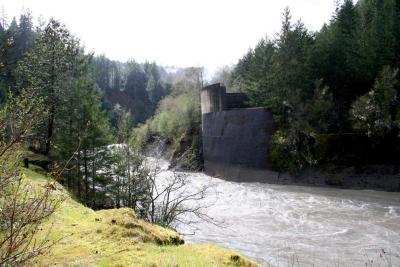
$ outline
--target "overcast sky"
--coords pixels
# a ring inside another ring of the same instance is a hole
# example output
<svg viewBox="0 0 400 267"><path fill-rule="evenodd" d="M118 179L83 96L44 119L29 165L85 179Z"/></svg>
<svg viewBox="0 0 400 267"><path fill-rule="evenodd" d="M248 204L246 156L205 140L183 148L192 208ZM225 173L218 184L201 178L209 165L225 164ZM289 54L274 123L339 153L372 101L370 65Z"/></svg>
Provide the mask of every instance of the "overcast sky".
<svg viewBox="0 0 400 267"><path fill-rule="evenodd" d="M324 22L328 22L333 12L334 6L334 0L172 0L0 0L1 4L5 9L9 18L19 15L23 9L31 10L36 19L40 14L45 18L55 17L65 23L72 33L79 37L88 50L92 50L99 54L104 53L108 58L124 61L132 58L140 62L147 60L154 61L162 65L189 66L203 66L214 71L218 66L234 64L249 48L255 46L259 39L266 35L273 36L280 28L281 13L285 6L289 6L292 12L293 20L301 18L308 28L312 30L318 30Z"/></svg>

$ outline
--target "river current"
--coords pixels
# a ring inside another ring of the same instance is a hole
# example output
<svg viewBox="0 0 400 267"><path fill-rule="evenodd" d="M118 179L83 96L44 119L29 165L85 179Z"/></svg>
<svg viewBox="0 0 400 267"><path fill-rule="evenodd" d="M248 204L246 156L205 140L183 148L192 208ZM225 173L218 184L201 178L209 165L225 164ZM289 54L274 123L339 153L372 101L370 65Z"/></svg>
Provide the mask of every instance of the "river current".
<svg viewBox="0 0 400 267"><path fill-rule="evenodd" d="M348 266L400 266L400 193L394 193L366 190L343 190L339 189L295 186L229 182L200 173L183 173L188 176L190 188L201 188L204 184L208 186L206 197L202 201L206 214L214 219L214 223L203 221L191 226L180 225L177 230L183 234L187 243L213 243L236 251L258 262L263 266L331 266L335 267ZM165 168L169 165L164 161L161 176L166 177L173 174Z"/></svg>

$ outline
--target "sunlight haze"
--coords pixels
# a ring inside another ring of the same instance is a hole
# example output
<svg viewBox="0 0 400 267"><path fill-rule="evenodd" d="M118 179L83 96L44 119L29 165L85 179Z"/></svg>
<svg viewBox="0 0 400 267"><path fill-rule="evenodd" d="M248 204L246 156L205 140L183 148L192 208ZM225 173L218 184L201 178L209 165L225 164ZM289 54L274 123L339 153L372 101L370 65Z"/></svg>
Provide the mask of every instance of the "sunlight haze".
<svg viewBox="0 0 400 267"><path fill-rule="evenodd" d="M117 0L113 1L43 0L2 0L2 6L5 10L9 20L14 16L19 16L22 10L29 9L33 14L36 20L41 15L45 20L52 16L66 24L73 34L81 39L87 50L92 50L97 54L103 54L112 59L123 61L134 59L140 62L147 60L154 61L163 65L171 65L183 67L190 66L203 66L212 71L221 66L234 64L250 47L254 47L260 38L266 35L272 37L280 28L281 13L285 6L290 6L293 20L301 19L310 30L318 30L324 22L328 22L334 9L334 0L284 0L280 1L262 0L233 1L225 0L186 1L180 0L164 1L160 0L138 1Z"/></svg>

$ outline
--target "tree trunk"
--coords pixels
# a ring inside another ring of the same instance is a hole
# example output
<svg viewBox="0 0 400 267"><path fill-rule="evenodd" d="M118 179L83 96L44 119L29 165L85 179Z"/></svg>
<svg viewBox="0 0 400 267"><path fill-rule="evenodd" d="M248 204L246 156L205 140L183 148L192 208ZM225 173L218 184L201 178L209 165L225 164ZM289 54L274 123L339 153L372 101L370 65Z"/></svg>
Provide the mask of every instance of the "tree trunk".
<svg viewBox="0 0 400 267"><path fill-rule="evenodd" d="M95 157L96 159L94 152L95 151L92 151L93 155L92 160L92 208L95 208L96 206L96 202L95 197L96 197L95 193L96 195L95 186L95 176L96 172L95 165Z"/></svg>
<svg viewBox="0 0 400 267"><path fill-rule="evenodd" d="M51 147L51 140L53 133L54 122L56 106L55 93L55 51L54 42L53 44L52 51L52 55L51 78L49 92L50 107L49 115L48 120L48 125L46 139L45 150L44 155L48 155L50 151Z"/></svg>
<svg viewBox="0 0 400 267"><path fill-rule="evenodd" d="M128 205L130 208L134 208L132 204L132 189L131 191L132 185L131 173L130 158L130 150L128 145L127 152L127 172L128 190Z"/></svg>
<svg viewBox="0 0 400 267"><path fill-rule="evenodd" d="M55 110L55 106L56 105L52 104L50 111L48 123L48 126L46 139L45 150L44 155L48 155L50 151L51 147L51 140L53 133L54 122Z"/></svg>
<svg viewBox="0 0 400 267"><path fill-rule="evenodd" d="M85 148L84 153L84 164L85 180L85 200L86 204L88 204L89 198L89 183L88 174L87 157L87 151Z"/></svg>
<svg viewBox="0 0 400 267"><path fill-rule="evenodd" d="M81 153L82 152L78 151L78 155L77 172L77 178L76 176L77 185L78 197L81 198L82 194L81 182L82 176L80 165Z"/></svg>
<svg viewBox="0 0 400 267"><path fill-rule="evenodd" d="M117 178L118 176L117 181L117 189L116 204L117 208L120 208L120 192L121 184L120 177L118 174Z"/></svg>

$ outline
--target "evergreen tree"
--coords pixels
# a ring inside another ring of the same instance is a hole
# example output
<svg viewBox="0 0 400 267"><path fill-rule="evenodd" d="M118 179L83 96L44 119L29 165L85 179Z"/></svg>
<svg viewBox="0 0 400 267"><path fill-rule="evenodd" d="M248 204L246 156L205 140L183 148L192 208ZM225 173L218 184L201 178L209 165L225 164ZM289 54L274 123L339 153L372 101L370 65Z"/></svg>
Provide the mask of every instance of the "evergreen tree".
<svg viewBox="0 0 400 267"><path fill-rule="evenodd" d="M273 89L270 84L271 78L272 58L275 52L275 46L269 39L262 39L257 45L255 49L248 52L238 63L233 74L234 86L240 88L240 90L246 92L249 96L251 104L255 106L267 106L272 105L268 102L272 99L270 98Z"/></svg>
<svg viewBox="0 0 400 267"><path fill-rule="evenodd" d="M151 105L148 94L146 90L148 79L145 72L139 64L135 62L130 62L128 65L128 73L127 77L124 91L132 98L133 109L131 109L132 114L135 119L136 123L144 122L148 118L151 113Z"/></svg>
<svg viewBox="0 0 400 267"><path fill-rule="evenodd" d="M1 78L1 82L0 86L2 86L5 93L11 90L15 89L15 82L14 71L17 63L18 55L18 50L16 46L16 42L15 41L18 30L18 25L15 18L14 18L9 26L5 31L1 39L1 45L3 52L2 51L3 62L3 66L0 70Z"/></svg>
<svg viewBox="0 0 400 267"><path fill-rule="evenodd" d="M358 20L357 26L358 52L360 56L360 76L365 79L363 80L365 87L369 87L372 85L375 78L384 65L392 65L396 64L396 58L395 54L399 54L397 48L399 39L396 40L396 30L398 33L398 27L397 20L399 15L395 0L385 0L381 1L375 0L364 0L359 3L357 8Z"/></svg>
<svg viewBox="0 0 400 267"><path fill-rule="evenodd" d="M310 97L313 91L311 90L313 83L308 72L308 53L314 41L304 26L300 21L293 25L291 21L291 16L288 8L283 12L283 17L281 31L275 41L263 40L239 62L235 72L235 83L240 83L236 86L243 86L243 90L249 93L251 103L267 107L271 109L280 123L284 119L289 95L298 94L302 97Z"/></svg>
<svg viewBox="0 0 400 267"><path fill-rule="evenodd" d="M112 158L111 153L106 147L112 142L108 118L104 111L101 108L101 98L96 88L95 75L92 69L91 57L81 54L76 62L73 79L70 80L70 89L68 93L62 95L58 112L57 120L55 124L55 135L54 146L56 151L59 156L59 161L67 172L63 174L67 179L66 184L76 191L78 196L84 199L85 203L93 207L102 206L104 203L104 194L97 192L96 188L103 188L110 183Z"/></svg>
<svg viewBox="0 0 400 267"><path fill-rule="evenodd" d="M394 25L395 25L394 29L395 45L395 51L397 51L395 57L395 61L396 61L395 65L398 66L400 66L400 54L398 51L400 51L400 27L397 26L400 25L400 0L396 0L395 8L394 21Z"/></svg>
<svg viewBox="0 0 400 267"><path fill-rule="evenodd" d="M21 15L19 19L18 29L15 38L15 42L18 56L17 57L16 61L18 61L22 59L25 53L34 47L35 43L35 33L33 27L32 16L31 14L28 10L27 12Z"/></svg>
<svg viewBox="0 0 400 267"><path fill-rule="evenodd" d="M47 123L43 127L40 134L44 144L44 154L49 154L54 130L54 125L59 104L62 94L67 93L73 74L74 68L79 58L80 49L78 41L72 37L68 30L61 24L52 18L46 27L39 37L34 48L26 56L24 60L20 62L18 71L19 79L19 84L23 87L30 85L34 85L41 90L41 94L45 99L48 112L48 118Z"/></svg>
<svg viewBox="0 0 400 267"><path fill-rule="evenodd" d="M331 90L335 99L336 104L335 108L338 115L340 115L338 119L335 123L338 129L342 129L346 128L346 116L351 103L362 91L362 87L360 88L359 79L361 79L357 68L357 49L355 36L356 24L356 16L354 6L351 0L347 0L337 9L329 27L325 25L316 37L315 48L311 55L311 61L312 67L311 71L314 79L323 79L323 81Z"/></svg>
<svg viewBox="0 0 400 267"><path fill-rule="evenodd" d="M279 129L274 137L273 157L278 158L282 169L295 169L302 166L311 165L318 161L317 152L313 150L318 142L318 135L330 133L351 133L355 130L366 133L371 136L378 136L382 139L393 137L398 129L399 114L398 85L393 79L393 69L399 68L399 32L400 0L360 0L355 6L351 0L345 0L337 9L330 22L314 35L310 34L301 22L292 25L289 9L284 10L281 31L274 41L262 40L254 50L250 50L238 63L234 71L234 84L248 94L250 105L269 107L274 114ZM392 72L385 69L379 74L384 66L392 66ZM318 85L317 90L313 90L316 81Z"/></svg>

